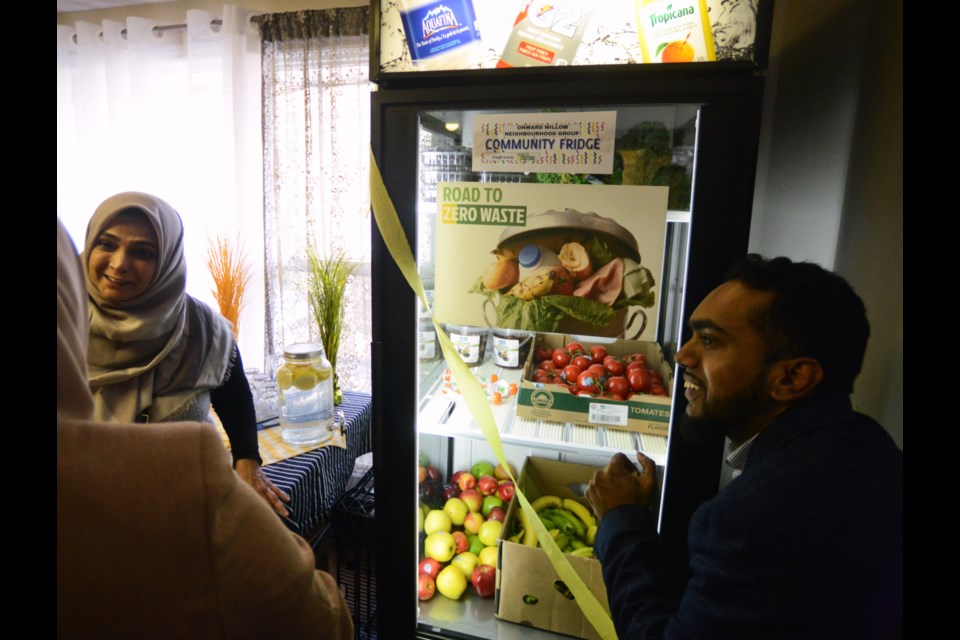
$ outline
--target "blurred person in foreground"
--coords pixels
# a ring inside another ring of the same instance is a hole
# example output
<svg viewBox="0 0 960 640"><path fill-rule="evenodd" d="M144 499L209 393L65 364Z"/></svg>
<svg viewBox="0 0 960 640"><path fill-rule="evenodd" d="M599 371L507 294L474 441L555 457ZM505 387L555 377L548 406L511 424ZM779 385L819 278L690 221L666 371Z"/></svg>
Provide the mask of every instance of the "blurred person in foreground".
<svg viewBox="0 0 960 640"><path fill-rule="evenodd" d="M723 435L730 439L727 458L735 479L695 511L688 530L689 575L671 576L664 564L661 544L649 506L656 488L655 463L638 451L641 473L624 454L616 454L606 467L596 472L585 495L600 519L594 550L601 563L615 625L620 638L902 638L903 469L901 452L879 423L853 410L849 396L861 367L870 331L863 303L844 279L816 265L750 255L738 265L725 283L712 291L690 315L691 337L676 354L688 403L679 431L692 443Z"/></svg>
<svg viewBox="0 0 960 640"><path fill-rule="evenodd" d="M270 508L231 468L231 458L214 426L207 423L170 423L162 429L143 429L141 425L92 421L93 399L87 385L87 300L82 269L74 245L58 218L57 277L57 637L138 638L352 638L353 627L345 601L332 576L315 569L315 557L306 541L287 530ZM174 475L163 472L172 466L179 470Z"/></svg>

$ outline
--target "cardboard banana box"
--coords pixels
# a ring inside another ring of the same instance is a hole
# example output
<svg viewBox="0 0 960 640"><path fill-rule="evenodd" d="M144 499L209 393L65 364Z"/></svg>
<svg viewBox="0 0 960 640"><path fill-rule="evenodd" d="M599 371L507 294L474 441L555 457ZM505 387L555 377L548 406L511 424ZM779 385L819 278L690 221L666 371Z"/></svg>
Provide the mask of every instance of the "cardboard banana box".
<svg viewBox="0 0 960 640"><path fill-rule="evenodd" d="M560 580L544 549L507 540L514 532L513 522L518 518L519 500L513 499L508 510L500 542L495 609L497 618L588 640L599 640L599 636L587 620L566 585ZM574 499L586 506L586 501L573 490L591 479L597 467L540 458L527 457L518 479L519 485L531 503L541 496L549 495L564 499ZM566 558L609 614L609 606L599 560L574 556L567 554Z"/></svg>
<svg viewBox="0 0 960 640"><path fill-rule="evenodd" d="M558 334L537 334L534 347L530 352L518 389L517 415L526 418L575 423L588 426L606 427L667 437L669 429L672 401L671 397L639 394L626 401L577 396L563 386L532 382L533 374L537 367L536 352L538 348L559 348L574 340L574 336ZM639 353L646 357L649 365L660 375L668 392L673 390L673 371L664 358L662 350L656 342L617 340L601 343L611 355L624 356ZM587 350L593 344L587 340L579 340Z"/></svg>

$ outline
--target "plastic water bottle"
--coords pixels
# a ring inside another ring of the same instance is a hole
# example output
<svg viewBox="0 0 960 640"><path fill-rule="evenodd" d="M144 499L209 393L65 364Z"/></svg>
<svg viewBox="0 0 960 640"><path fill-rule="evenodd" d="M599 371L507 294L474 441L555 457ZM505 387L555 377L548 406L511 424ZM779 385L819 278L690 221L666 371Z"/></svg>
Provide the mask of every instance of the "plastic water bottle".
<svg viewBox="0 0 960 640"><path fill-rule="evenodd" d="M481 37L477 25L476 15L472 0L401 0L400 4L402 21L412 61L416 69L467 69L477 66Z"/></svg>
<svg viewBox="0 0 960 640"><path fill-rule="evenodd" d="M277 382L280 393L280 419L281 437L285 443L296 446L311 446L324 443L331 438L334 419L333 412L333 368L326 358L322 345L315 343L298 343L284 347L281 366L277 369Z"/></svg>
<svg viewBox="0 0 960 640"><path fill-rule="evenodd" d="M518 259L520 266L520 281L531 276L537 275L543 272L552 270L556 271L562 267L558 257L551 249L535 244L526 244L519 252Z"/></svg>

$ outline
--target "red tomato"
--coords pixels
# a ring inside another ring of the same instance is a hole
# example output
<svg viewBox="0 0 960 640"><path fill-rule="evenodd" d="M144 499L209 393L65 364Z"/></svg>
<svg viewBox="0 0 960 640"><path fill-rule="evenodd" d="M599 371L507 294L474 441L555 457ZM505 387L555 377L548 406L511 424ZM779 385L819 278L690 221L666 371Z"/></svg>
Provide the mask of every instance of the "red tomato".
<svg viewBox="0 0 960 640"><path fill-rule="evenodd" d="M624 397L630 390L630 385L626 378L619 376L608 378L605 387L606 391L619 396Z"/></svg>
<svg viewBox="0 0 960 640"><path fill-rule="evenodd" d="M610 394L610 398L617 401L624 401L626 397L616 394Z"/></svg>
<svg viewBox="0 0 960 640"><path fill-rule="evenodd" d="M558 367L554 363L552 359L547 359L549 360L544 360L540 363L539 368L548 371L553 371Z"/></svg>
<svg viewBox="0 0 960 640"><path fill-rule="evenodd" d="M561 349L554 350L553 361L557 368L561 368L565 367L571 363L571 356L569 352Z"/></svg>
<svg viewBox="0 0 960 640"><path fill-rule="evenodd" d="M590 355L594 362L601 362L607 357L608 353L605 347L601 345L595 345L590 348Z"/></svg>
<svg viewBox="0 0 960 640"><path fill-rule="evenodd" d="M582 372L577 379L577 387L582 391L589 393L595 393L599 394L602 390L600 386L599 379L594 372L587 370L589 371Z"/></svg>
<svg viewBox="0 0 960 640"><path fill-rule="evenodd" d="M575 283L571 274L565 269L556 270L557 277L550 291L550 294L555 295L572 295L575 288Z"/></svg>
<svg viewBox="0 0 960 640"><path fill-rule="evenodd" d="M578 366L582 370L588 369L592 363L590 359L582 355L578 355L571 360L571 364Z"/></svg>
<svg viewBox="0 0 960 640"><path fill-rule="evenodd" d="M608 359L604 362L604 366L607 372L612 376L621 376L625 373L625 368L624 364L620 361L615 359Z"/></svg>
<svg viewBox="0 0 960 640"><path fill-rule="evenodd" d="M553 353L553 349L547 348L538 348L535 352L535 359L538 361L552 359Z"/></svg>
<svg viewBox="0 0 960 640"><path fill-rule="evenodd" d="M651 384L648 393L652 395L663 396L667 396L665 388L659 385Z"/></svg>
<svg viewBox="0 0 960 640"><path fill-rule="evenodd" d="M643 392L650 388L650 377L646 370L642 368L636 368L627 371L627 379L629 382L630 386L634 391Z"/></svg>
<svg viewBox="0 0 960 640"><path fill-rule="evenodd" d="M581 368L572 364L563 368L561 376L564 381L569 384L575 383L578 379L582 372Z"/></svg>
<svg viewBox="0 0 960 640"><path fill-rule="evenodd" d="M630 361L635 362L639 362L646 366L647 364L647 359L645 355L638 353L629 356Z"/></svg>
<svg viewBox="0 0 960 640"><path fill-rule="evenodd" d="M600 363L596 363L589 366L588 370L592 371L599 377L604 378L607 376L607 372L603 365L599 364Z"/></svg>
<svg viewBox="0 0 960 640"><path fill-rule="evenodd" d="M581 343L577 342L569 342L564 348L565 351L569 352L572 356L581 355L585 352L584 348Z"/></svg>

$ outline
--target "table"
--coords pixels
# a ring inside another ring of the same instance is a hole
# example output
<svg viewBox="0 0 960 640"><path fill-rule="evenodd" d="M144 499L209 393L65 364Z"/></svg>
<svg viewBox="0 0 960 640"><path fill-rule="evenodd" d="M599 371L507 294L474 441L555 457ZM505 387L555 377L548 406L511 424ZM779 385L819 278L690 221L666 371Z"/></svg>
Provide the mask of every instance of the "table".
<svg viewBox="0 0 960 640"><path fill-rule="evenodd" d="M310 536L322 522L329 520L332 506L343 493L354 469L356 458L372 450L371 416L372 398L370 394L354 391L344 391L344 401L335 408L343 411L346 419L347 448L329 446L314 450L262 467L263 471L275 485L284 490L290 497L288 508L290 516L282 518L290 530L304 537Z"/></svg>

